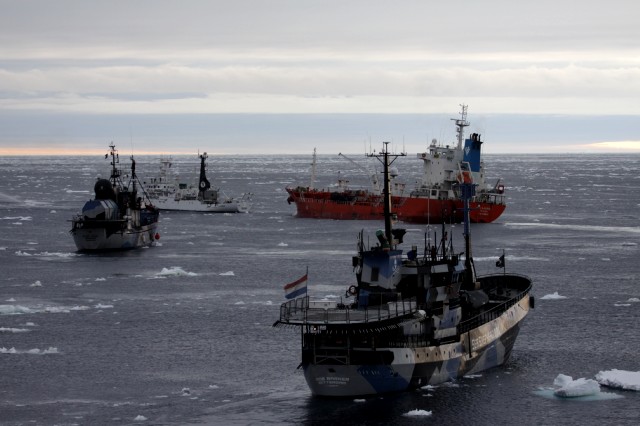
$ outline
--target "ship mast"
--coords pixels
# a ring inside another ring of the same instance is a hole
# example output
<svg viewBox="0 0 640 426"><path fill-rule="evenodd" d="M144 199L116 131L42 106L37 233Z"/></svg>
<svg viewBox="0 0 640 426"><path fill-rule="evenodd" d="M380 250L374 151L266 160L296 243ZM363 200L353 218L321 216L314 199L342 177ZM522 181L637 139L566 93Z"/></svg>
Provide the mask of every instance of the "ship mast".
<svg viewBox="0 0 640 426"><path fill-rule="evenodd" d="M116 166L119 162L119 158L116 148L115 150L115 145L113 142L109 145L110 151L105 157L106 159L109 155L112 157L111 160L112 171L111 172L110 180L113 188L116 188L118 180L120 176L120 170Z"/></svg>
<svg viewBox="0 0 640 426"><path fill-rule="evenodd" d="M461 183L459 185L463 202L463 216L464 228L465 250L465 266L467 273L465 274L464 283L467 289L471 289L474 288L476 279L475 268L472 257L471 247L470 224L470 209L469 202L475 195L475 184L469 183Z"/></svg>
<svg viewBox="0 0 640 426"><path fill-rule="evenodd" d="M464 127L470 126L470 123L466 121L467 115L467 110L468 106L461 103L461 110L459 119L450 119L455 121L457 137L458 144L457 148L462 150L462 146L464 138Z"/></svg>
<svg viewBox="0 0 640 426"><path fill-rule="evenodd" d="M314 148L311 166L312 166L311 171L311 178L310 182L309 189L314 189L316 178L316 165L317 163L316 148Z"/></svg>
<svg viewBox="0 0 640 426"><path fill-rule="evenodd" d="M382 152L378 153L367 154L368 157L376 157L383 165L383 191L384 209L385 231L385 236L390 245L393 246L394 242L392 231L391 217L392 213L391 208L390 178L389 167L399 156L406 156L406 153L394 154L389 154L388 144L391 142L383 142L384 146Z"/></svg>

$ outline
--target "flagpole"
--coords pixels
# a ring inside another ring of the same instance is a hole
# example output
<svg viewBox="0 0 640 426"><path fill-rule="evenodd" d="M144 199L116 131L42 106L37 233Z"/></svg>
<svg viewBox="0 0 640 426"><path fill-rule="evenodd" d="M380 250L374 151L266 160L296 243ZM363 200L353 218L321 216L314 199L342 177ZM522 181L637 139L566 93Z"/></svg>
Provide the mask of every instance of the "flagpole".
<svg viewBox="0 0 640 426"><path fill-rule="evenodd" d="M506 276L506 262L505 255L505 251L503 248L503 253L502 257L503 261L503 276Z"/></svg>

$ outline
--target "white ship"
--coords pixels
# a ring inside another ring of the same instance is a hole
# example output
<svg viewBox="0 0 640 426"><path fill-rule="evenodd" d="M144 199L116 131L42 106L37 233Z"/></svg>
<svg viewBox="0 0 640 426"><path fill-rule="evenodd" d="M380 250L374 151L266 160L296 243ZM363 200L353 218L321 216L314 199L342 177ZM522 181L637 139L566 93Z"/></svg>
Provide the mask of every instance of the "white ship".
<svg viewBox="0 0 640 426"><path fill-rule="evenodd" d="M158 209L165 210L222 213L248 213L250 208L251 193L245 193L238 199L231 198L224 195L219 188L212 188L206 176L206 166L207 152L199 156L201 162L199 179L197 184L180 182L177 176L171 172L172 160L168 158L160 158L160 173L158 177L152 179L147 185L147 191L151 200Z"/></svg>

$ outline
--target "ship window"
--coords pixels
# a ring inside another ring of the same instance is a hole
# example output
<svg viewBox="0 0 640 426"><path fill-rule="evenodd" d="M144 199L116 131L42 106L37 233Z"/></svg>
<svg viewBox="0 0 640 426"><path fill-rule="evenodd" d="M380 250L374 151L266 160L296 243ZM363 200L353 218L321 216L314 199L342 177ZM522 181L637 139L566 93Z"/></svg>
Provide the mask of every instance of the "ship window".
<svg viewBox="0 0 640 426"><path fill-rule="evenodd" d="M377 267L373 267L371 271L371 282L378 281L379 275L379 268Z"/></svg>

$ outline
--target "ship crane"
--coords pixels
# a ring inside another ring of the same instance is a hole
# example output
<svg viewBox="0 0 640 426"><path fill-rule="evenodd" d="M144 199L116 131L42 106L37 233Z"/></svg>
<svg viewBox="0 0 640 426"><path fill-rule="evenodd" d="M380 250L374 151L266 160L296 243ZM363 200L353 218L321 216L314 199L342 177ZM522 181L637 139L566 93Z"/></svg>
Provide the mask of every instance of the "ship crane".
<svg viewBox="0 0 640 426"><path fill-rule="evenodd" d="M352 159L341 153L337 154L350 162L366 174L371 177L371 183L373 191L377 194L381 192L379 179L378 178L377 173L371 173L369 170L362 166Z"/></svg>

